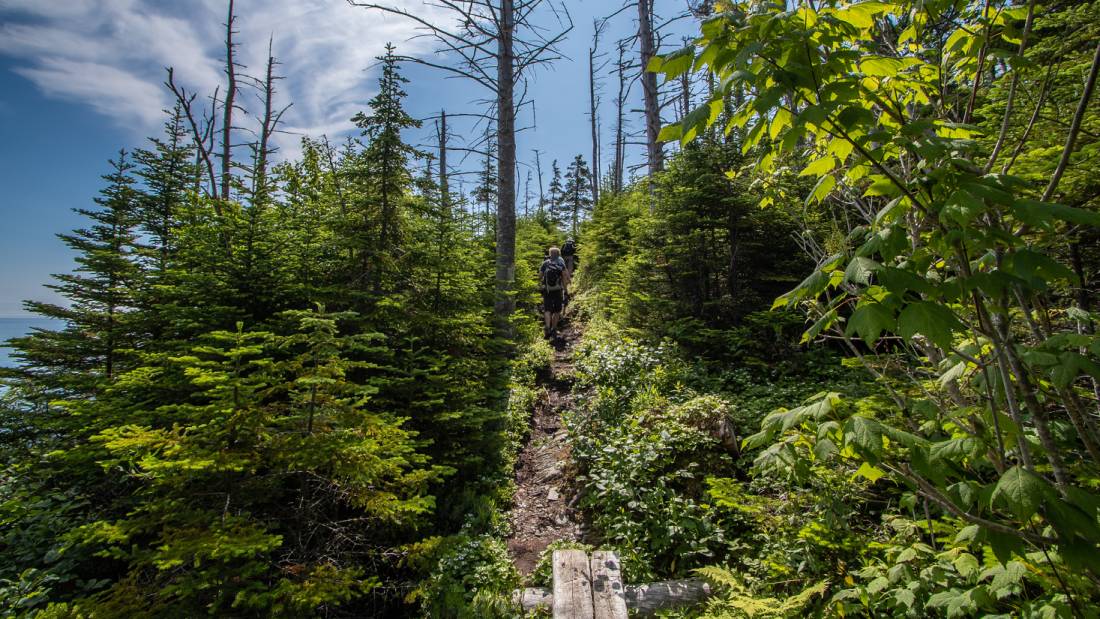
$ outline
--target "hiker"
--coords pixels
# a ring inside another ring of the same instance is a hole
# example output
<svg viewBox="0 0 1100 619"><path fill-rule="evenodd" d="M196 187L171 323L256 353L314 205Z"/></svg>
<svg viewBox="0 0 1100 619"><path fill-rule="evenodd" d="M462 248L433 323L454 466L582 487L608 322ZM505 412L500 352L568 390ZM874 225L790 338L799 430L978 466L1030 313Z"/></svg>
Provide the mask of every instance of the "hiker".
<svg viewBox="0 0 1100 619"><path fill-rule="evenodd" d="M571 278L573 276L577 262L576 247L575 241L571 238L567 238L566 242L561 249L561 255L566 266L566 270Z"/></svg>
<svg viewBox="0 0 1100 619"><path fill-rule="evenodd" d="M570 275L566 268L566 264L561 255L561 250L556 247L549 247L548 256L540 267L540 285L542 290L545 325L545 333L546 337L552 337L557 331L564 305L564 294L570 280Z"/></svg>
<svg viewBox="0 0 1100 619"><path fill-rule="evenodd" d="M561 249L561 253L565 266L566 273L568 274L568 282L572 280L577 262L576 247L575 241L570 236ZM571 295L570 291L567 287L563 294L563 303L566 307L571 299Z"/></svg>

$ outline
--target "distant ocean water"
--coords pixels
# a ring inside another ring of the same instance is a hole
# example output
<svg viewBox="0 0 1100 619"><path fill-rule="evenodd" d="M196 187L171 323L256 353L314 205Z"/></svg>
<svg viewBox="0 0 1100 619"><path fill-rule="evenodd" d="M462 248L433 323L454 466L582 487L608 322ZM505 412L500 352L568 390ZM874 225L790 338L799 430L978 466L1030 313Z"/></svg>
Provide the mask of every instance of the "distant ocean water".
<svg viewBox="0 0 1100 619"><path fill-rule="evenodd" d="M28 334L36 328L58 329L65 323L57 320L31 316L33 317L0 317L0 367L12 367L16 362L10 355L11 349L6 346L7 340Z"/></svg>

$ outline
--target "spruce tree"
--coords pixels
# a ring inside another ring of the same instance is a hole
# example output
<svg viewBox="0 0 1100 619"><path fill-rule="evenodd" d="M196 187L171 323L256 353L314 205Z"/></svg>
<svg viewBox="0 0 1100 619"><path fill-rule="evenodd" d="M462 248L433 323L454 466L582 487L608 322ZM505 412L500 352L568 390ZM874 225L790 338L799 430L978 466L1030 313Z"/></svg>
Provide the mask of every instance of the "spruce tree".
<svg viewBox="0 0 1100 619"><path fill-rule="evenodd" d="M561 212L564 216L560 221L569 223L572 234L576 235L579 221L588 216L592 209L593 203L593 189L591 171L581 155L577 155L567 170L561 208Z"/></svg>
<svg viewBox="0 0 1100 619"><path fill-rule="evenodd" d="M417 150L403 141L402 132L407 129L421 127L421 122L413 118L404 110L402 102L407 95L401 86L409 81L399 73L393 44L386 44L386 55L378 58L382 63L382 72L379 82L379 92L370 102L370 115L360 112L352 119L369 141L363 158L372 198L378 204L378 227L377 244L366 253L373 254L375 264L385 270L391 270L384 264L392 254L399 235L399 210L412 181L408 168L409 160L420 155ZM381 289L384 272L373 273L375 293Z"/></svg>
<svg viewBox="0 0 1100 619"><path fill-rule="evenodd" d="M57 283L46 286L68 299L68 306L36 301L25 302L26 309L38 315L65 321L66 325L60 330L40 330L28 337L16 340L17 356L27 364L26 373L37 380L38 386L66 393L94 393L103 382L113 380L124 364L125 350L135 346L132 311L135 305L135 293L141 277L141 270L135 258L136 229L138 225L138 192L134 189L133 167L124 151L120 151L118 158L110 163L113 170L102 178L108 183L95 200L97 209L73 209L90 221L90 226L57 236L76 253L77 267L74 272L54 275Z"/></svg>
<svg viewBox="0 0 1100 619"><path fill-rule="evenodd" d="M555 224L560 225L565 221L562 217L562 207L565 195L565 191L563 185L562 173L557 160L552 161L552 178L549 186L548 205L548 210L551 219Z"/></svg>
<svg viewBox="0 0 1100 619"><path fill-rule="evenodd" d="M176 246L175 235L182 209L199 173L193 161L193 149L179 104L177 104L164 126L164 137L150 139L151 149L137 149L133 156L136 165L135 173L145 186L138 205L138 213L142 234L145 239L139 246L143 256L151 265L156 273L162 275L167 271L170 259Z"/></svg>

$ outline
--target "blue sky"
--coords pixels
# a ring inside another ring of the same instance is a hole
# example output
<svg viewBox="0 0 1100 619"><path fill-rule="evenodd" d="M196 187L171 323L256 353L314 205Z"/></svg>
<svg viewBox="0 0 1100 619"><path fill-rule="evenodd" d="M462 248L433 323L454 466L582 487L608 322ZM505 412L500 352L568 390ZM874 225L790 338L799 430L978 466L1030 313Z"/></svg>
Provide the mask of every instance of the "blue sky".
<svg viewBox="0 0 1100 619"><path fill-rule="evenodd" d="M91 205L107 163L121 148L134 149L158 132L163 119L160 110L170 105L169 93L162 87L165 66L175 66L179 80L195 91L207 94L218 82L225 0L0 0L0 207L0 317L22 314L22 299L58 300L43 286L52 274L70 269L71 257L54 235L83 224L70 210ZM374 60L391 41L400 53L424 56L432 52L429 40L415 38L411 24L348 6L344 0L237 0L243 63L258 71L265 59L268 36L274 36L275 54L283 64L282 100L294 103L282 126L295 134L282 137L282 156L293 157L301 135L338 137L349 133L351 116L372 97L377 76ZM565 0L576 26L563 50L569 58L536 73L529 90L536 103L538 127L520 135L519 159L534 164L533 148L542 150L544 171L555 157L564 164L580 153L590 160L591 145L588 124L587 55L594 18L613 12L620 0ZM424 118L444 107L451 113L476 112L487 93L433 69L407 66L409 111ZM601 114L605 152L611 153L614 82L608 75ZM634 12L625 12L613 21L605 36L605 50L635 27ZM682 11L683 0L657 0L658 11ZM398 0L429 18L434 10L418 0ZM407 136L413 142L431 142L430 126ZM458 126L456 133L472 133L471 128ZM529 109L520 124L530 124Z"/></svg>

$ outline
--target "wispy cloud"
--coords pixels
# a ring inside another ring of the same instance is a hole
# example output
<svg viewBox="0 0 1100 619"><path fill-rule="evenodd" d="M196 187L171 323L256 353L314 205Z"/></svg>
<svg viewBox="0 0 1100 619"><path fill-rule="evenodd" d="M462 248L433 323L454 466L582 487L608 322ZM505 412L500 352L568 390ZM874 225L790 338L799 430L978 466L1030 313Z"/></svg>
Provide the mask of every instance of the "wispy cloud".
<svg viewBox="0 0 1100 619"><path fill-rule="evenodd" d="M0 53L17 59L17 72L33 82L47 96L85 104L113 120L143 135L154 133L162 121L160 110L171 105L170 95L163 86L166 66L175 67L177 79L192 91L209 94L221 81L226 0L203 0L181 3L153 0L68 0L61 2L34 0L0 0ZM283 103L295 103L285 118L284 130L308 135L335 134L349 129L352 114L365 106L374 87L372 72L367 72L388 41L400 45L402 53L427 53L426 41L409 40L414 33L410 23L352 7L342 0L237 0L240 58L249 73L261 75L266 60L268 39L272 38L284 81L279 83ZM401 0L422 15L432 16L421 0ZM297 136L282 136L283 145L293 151ZM247 106L256 101L248 95L242 102Z"/></svg>

